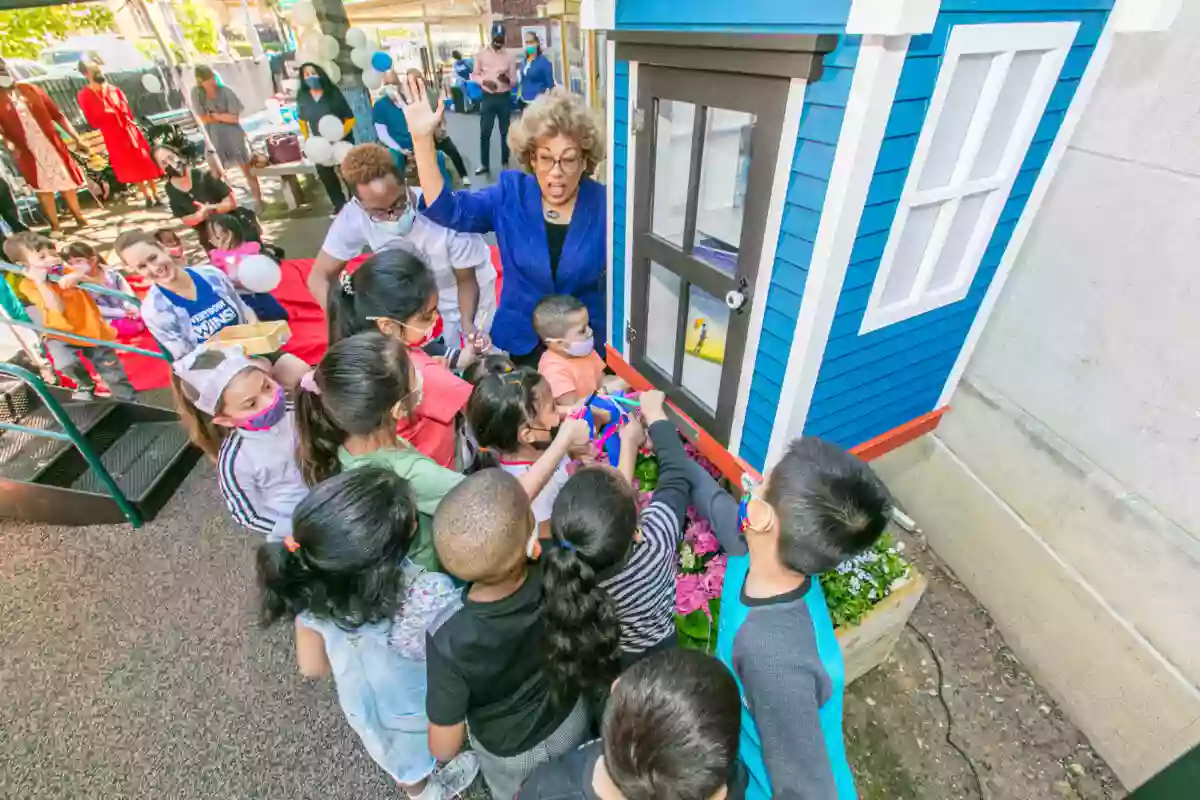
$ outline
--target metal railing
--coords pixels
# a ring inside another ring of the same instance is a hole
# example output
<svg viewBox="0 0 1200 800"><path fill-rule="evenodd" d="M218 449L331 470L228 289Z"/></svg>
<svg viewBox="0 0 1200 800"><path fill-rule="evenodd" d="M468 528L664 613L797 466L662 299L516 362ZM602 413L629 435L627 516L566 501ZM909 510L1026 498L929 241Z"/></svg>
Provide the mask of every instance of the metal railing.
<svg viewBox="0 0 1200 800"><path fill-rule="evenodd" d="M61 404L39 376L15 364L0 361L0 374L12 375L31 387L62 430L43 429L12 422L0 422L0 430L12 431L36 437L67 441L77 450L107 489L128 521L135 527L140 527L143 521L139 512L111 475L90 443L74 423ZM15 319L0 305L0 314L7 325L19 327L44 334L65 336L75 340L120 351L163 360L169 363L173 360L168 352L156 339L157 352L114 341L99 340L69 331L45 326L28 321ZM140 305L139 298L93 283L84 282L76 286L90 293L115 297ZM0 260L0 271L25 276L25 269ZM61 280L61 276L50 276L49 280L55 284Z"/></svg>

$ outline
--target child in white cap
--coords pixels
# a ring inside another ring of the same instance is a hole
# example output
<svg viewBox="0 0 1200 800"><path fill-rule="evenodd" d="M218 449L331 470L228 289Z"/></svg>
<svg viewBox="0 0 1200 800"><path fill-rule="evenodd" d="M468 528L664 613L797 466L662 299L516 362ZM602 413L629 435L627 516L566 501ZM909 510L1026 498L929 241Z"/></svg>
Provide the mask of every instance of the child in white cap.
<svg viewBox="0 0 1200 800"><path fill-rule="evenodd" d="M272 378L268 361L248 358L240 346L220 346L204 344L174 363L173 385L177 409L193 443L217 462L219 488L236 522L266 535L268 541L280 541L290 534L293 508L309 493L295 459L295 427L291 403L286 400L282 386Z"/></svg>

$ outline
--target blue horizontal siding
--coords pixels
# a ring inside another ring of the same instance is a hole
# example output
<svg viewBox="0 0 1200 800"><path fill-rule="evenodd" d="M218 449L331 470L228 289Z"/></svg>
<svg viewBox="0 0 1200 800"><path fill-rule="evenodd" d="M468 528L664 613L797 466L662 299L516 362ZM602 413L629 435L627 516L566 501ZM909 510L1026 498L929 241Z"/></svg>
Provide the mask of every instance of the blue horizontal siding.
<svg viewBox="0 0 1200 800"><path fill-rule="evenodd" d="M738 455L758 470L764 469L771 434L776 424L783 382L804 290L833 161L858 52L859 37L842 37L837 48L827 56L822 78L806 88L799 130L793 153L782 222L764 312ZM692 15L693 4L676 3ZM744 6L736 4L729 6L741 14ZM792 0L787 7L805 5Z"/></svg>
<svg viewBox="0 0 1200 800"><path fill-rule="evenodd" d="M1105 23L1112 0L944 0L933 33L912 37L833 321L803 433L821 436L845 447L854 447L934 409L1035 183ZM960 301L863 335L858 334L937 78L946 44L955 25L1006 22L1043 22L1076 21L1081 25L966 298Z"/></svg>
<svg viewBox="0 0 1200 800"><path fill-rule="evenodd" d="M844 30L851 0L742 0L734 4L725 0L617 0L615 12L616 28L621 29L698 31L713 31L784 33L839 32Z"/></svg>
<svg viewBox="0 0 1200 800"><path fill-rule="evenodd" d="M609 342L620 354L625 355L624 336L626 313L624 304L627 275L625 270L627 239L626 224L628 164L630 160L628 127L629 77L629 61L617 60L614 65L614 108L608 111L613 114L614 128L612 147L612 157L614 161L613 185L608 187L613 201L613 239L611 243L613 260L612 303L612 317L608 329Z"/></svg>

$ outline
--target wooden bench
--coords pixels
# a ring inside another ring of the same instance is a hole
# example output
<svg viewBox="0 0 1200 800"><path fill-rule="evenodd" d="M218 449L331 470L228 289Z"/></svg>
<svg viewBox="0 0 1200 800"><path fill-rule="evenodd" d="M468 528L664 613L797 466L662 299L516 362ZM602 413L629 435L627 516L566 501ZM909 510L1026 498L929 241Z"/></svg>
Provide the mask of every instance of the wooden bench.
<svg viewBox="0 0 1200 800"><path fill-rule="evenodd" d="M295 210L300 203L304 202L304 196L299 179L299 175L317 174L315 165L307 161L299 161L279 164L272 164L254 171L258 177L276 177L281 179L283 187L284 198L289 210Z"/></svg>

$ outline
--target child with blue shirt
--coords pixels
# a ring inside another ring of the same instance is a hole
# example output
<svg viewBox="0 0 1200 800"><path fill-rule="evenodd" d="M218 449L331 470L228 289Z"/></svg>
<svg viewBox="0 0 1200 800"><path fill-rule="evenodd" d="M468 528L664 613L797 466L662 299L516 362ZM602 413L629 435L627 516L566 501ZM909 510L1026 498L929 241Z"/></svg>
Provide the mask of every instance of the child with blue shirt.
<svg viewBox="0 0 1200 800"><path fill-rule="evenodd" d="M871 546L883 532L891 511L887 489L865 463L836 446L816 438L798 438L768 474L765 484L747 493L739 506L696 463L689 464L693 503L709 520L729 557L723 590L716 655L733 671L742 695L741 757L749 775L748 800L796 798L855 798L856 794L845 750L842 726L844 666L818 576Z"/></svg>

